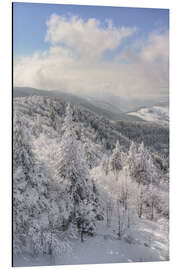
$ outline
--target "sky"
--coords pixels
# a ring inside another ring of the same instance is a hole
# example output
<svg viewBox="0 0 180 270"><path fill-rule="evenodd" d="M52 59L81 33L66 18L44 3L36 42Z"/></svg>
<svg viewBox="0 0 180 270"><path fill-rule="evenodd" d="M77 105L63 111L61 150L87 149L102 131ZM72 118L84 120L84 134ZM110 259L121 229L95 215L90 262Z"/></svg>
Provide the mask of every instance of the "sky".
<svg viewBox="0 0 180 270"><path fill-rule="evenodd" d="M169 77L169 11L164 9L125 8L115 7L89 6L25 3L13 3L13 41L14 75L14 86L25 86L49 90L61 90L76 94L92 96L96 96L111 95L126 99L157 99L168 95Z"/></svg>

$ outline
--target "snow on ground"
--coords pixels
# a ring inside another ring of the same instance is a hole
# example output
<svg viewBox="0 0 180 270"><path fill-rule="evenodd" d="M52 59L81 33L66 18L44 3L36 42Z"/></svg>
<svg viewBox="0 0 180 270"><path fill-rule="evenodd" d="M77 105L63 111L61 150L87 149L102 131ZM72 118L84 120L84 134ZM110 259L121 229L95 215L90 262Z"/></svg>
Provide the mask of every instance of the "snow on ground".
<svg viewBox="0 0 180 270"><path fill-rule="evenodd" d="M150 108L142 108L139 110L135 112L127 113L130 115L138 116L144 120L154 122L159 124L168 126L169 122L169 110L168 106L154 106Z"/></svg>
<svg viewBox="0 0 180 270"><path fill-rule="evenodd" d="M62 258L55 263L60 264L70 264L111 263L127 262L152 261L159 261L168 259L168 234L161 228L161 224L157 224L154 222L144 220L139 224L135 225L133 229L127 233L122 240L115 239L111 234L101 233L99 232L96 237L90 238L84 243L79 242L77 246L76 242L76 249L74 249L73 253L68 256Z"/></svg>
<svg viewBox="0 0 180 270"><path fill-rule="evenodd" d="M155 222L147 220L141 220L139 223L131 227L129 231L128 230L122 239L123 240L119 240L110 233L107 233L107 228L101 225L98 229L97 235L91 238L86 239L83 243L79 240L75 240L72 245L72 251L63 255L52 262L51 257L46 257L39 259L34 259L33 261L27 260L16 260L15 263L16 266L49 265L53 264L60 265L68 265L87 264L110 263L133 262L137 262L160 261L168 260L168 230L167 221L161 220L161 222Z"/></svg>

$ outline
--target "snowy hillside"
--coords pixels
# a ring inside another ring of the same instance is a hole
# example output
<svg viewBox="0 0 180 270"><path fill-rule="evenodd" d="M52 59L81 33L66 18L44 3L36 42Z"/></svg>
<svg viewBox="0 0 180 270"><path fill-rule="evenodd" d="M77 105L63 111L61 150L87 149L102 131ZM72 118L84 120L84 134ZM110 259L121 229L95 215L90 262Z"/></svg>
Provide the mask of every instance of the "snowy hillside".
<svg viewBox="0 0 180 270"><path fill-rule="evenodd" d="M68 104L62 100L52 97L36 96L14 98L13 141L13 250L14 266L69 264L148 261L168 260L168 225L169 213L168 198L169 182L168 173L169 169L167 152L168 146L168 132L167 128L125 121L119 122L113 122L89 110L77 105Z"/></svg>
<svg viewBox="0 0 180 270"><path fill-rule="evenodd" d="M99 101L96 96L96 98L79 95L74 95L61 90L54 91L50 91L37 89L25 87L14 87L13 90L13 97L24 97L41 96L55 98L65 102L70 103L73 105L77 105L96 113L97 114L101 116L103 116L110 120L132 120L141 121L141 119L137 117L126 114L124 110L122 112L120 108L124 109L124 101L120 102L122 103L115 104L114 101L115 99L117 102L117 98L114 98L113 102L109 102L110 97L108 95L108 97L104 99L100 98ZM130 108L132 109L132 105Z"/></svg>
<svg viewBox="0 0 180 270"><path fill-rule="evenodd" d="M145 146L162 155L168 156L169 149L169 130L162 126L153 125L147 122L127 121L123 120L119 121L110 121L106 116L102 116L94 112L94 110L86 109L82 106L78 105L73 105L74 108L75 120L85 127L85 131L94 142L103 144L105 148L112 149L115 145L118 139L122 145L127 148L132 140L140 144L143 139ZM46 134L48 129L51 129L53 133L60 126L56 124L56 118L62 125L65 112L66 103L64 99L60 99L55 97L37 96L37 92L35 96L23 97L14 98L14 110L22 113L24 119L27 119L28 125L32 126L32 131L39 132L33 125L38 125L38 122L33 120L37 117L39 122L42 122L41 128Z"/></svg>
<svg viewBox="0 0 180 270"><path fill-rule="evenodd" d="M144 262L163 261L168 260L168 228L165 220L161 220L157 223L150 221L146 220L142 220L139 224L133 226L130 231L127 231L122 240L114 239L114 237L106 233L106 227L100 227L97 235L92 238L87 239L83 244L80 240L74 240L72 244L73 250L63 255L59 258L56 258L54 264L58 265L63 264L61 265L73 264L71 265L84 264L97 264L101 263L140 262ZM21 258L17 259L17 266L51 265L51 260L48 255L47 257L33 258L29 257L25 259L26 258Z"/></svg>
<svg viewBox="0 0 180 270"><path fill-rule="evenodd" d="M138 116L144 120L152 122L159 124L163 126L168 126L169 124L169 107L167 106L154 106L150 108L142 108L139 110L135 112L127 113L130 115Z"/></svg>

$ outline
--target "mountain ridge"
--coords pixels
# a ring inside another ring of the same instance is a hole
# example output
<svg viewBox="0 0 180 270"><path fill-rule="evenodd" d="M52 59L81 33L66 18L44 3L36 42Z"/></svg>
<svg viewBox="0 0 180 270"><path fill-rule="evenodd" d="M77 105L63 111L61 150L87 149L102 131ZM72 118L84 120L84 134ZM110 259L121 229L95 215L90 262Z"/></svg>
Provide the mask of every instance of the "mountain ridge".
<svg viewBox="0 0 180 270"><path fill-rule="evenodd" d="M13 90L13 97L21 97L37 95L38 96L46 96L60 98L64 100L65 102L69 102L75 105L80 105L103 116L106 116L108 119L116 121L116 120L143 121L141 118L134 116L129 115L119 110L119 113L117 108L113 109L113 105L111 109L111 104L103 101L99 101L99 100L95 101L95 99L90 98L92 99L83 98L79 96L68 93L62 92L64 91L53 90L47 91L49 90L44 90L27 87L14 87Z"/></svg>

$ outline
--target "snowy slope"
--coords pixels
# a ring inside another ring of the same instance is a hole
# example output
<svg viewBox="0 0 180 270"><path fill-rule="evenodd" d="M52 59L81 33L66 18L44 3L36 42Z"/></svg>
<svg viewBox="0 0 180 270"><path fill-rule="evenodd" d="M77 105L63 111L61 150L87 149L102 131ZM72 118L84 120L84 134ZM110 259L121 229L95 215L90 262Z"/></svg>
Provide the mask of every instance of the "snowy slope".
<svg viewBox="0 0 180 270"><path fill-rule="evenodd" d="M131 230L127 231L125 235L121 241L110 236L112 235L107 233L107 228L100 225L99 229L95 237L86 239L83 243L78 240L74 240L71 251L65 254L60 257L55 258L54 264L59 265L66 265L87 264L112 263L135 262L164 261L168 259L168 232L167 221L161 219L158 223L146 220L142 220L141 222L131 227ZM44 257L33 259L26 259L26 261L16 260L16 266L27 265L27 266L40 265L51 265L51 260L49 256L44 256Z"/></svg>
<svg viewBox="0 0 180 270"><path fill-rule="evenodd" d="M142 108L139 110L135 112L133 112L127 113L130 115L138 116L144 120L156 123L165 126L163 125L168 126L169 122L169 107L167 106L154 106L150 108Z"/></svg>
<svg viewBox="0 0 180 270"><path fill-rule="evenodd" d="M93 239L88 239L87 243L78 243L79 249L74 249L71 256L66 256L60 261L57 260L58 264L72 264L95 263L116 263L125 262L156 261L167 260L168 248L168 238L166 233L161 230L161 225L150 221L145 220L136 226L132 227L131 231L127 232L122 240L114 239L105 233L107 232L102 233L102 228L100 228L101 233Z"/></svg>

